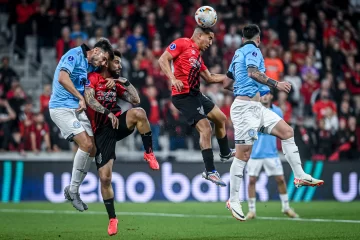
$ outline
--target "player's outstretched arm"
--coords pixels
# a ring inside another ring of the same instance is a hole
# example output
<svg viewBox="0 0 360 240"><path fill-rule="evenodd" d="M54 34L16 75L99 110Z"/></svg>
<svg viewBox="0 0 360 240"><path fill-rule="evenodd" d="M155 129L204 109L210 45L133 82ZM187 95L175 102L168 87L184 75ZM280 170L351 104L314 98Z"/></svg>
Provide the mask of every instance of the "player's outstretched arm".
<svg viewBox="0 0 360 240"><path fill-rule="evenodd" d="M289 93L291 89L291 84L287 82L279 82L268 77L266 74L259 71L258 68L254 67L248 67L247 72L248 70L248 76L258 82L277 89L281 91L285 91L285 92Z"/></svg>
<svg viewBox="0 0 360 240"><path fill-rule="evenodd" d="M119 122L117 117L106 108L101 105L95 98L95 91L94 89L90 87L86 87L85 90L85 100L89 107L93 109L95 111L100 113L105 114L111 119L113 128L116 129L118 128Z"/></svg>
<svg viewBox="0 0 360 240"><path fill-rule="evenodd" d="M183 83L179 80L177 80L173 73L171 69L170 62L171 61L173 60L173 57L169 52L165 51L161 56L158 61L160 67L164 73L171 82L172 86L173 86L177 89L180 93L183 87Z"/></svg>
<svg viewBox="0 0 360 240"><path fill-rule="evenodd" d="M210 73L208 69L205 70L200 72L200 75L206 82L211 83L223 83L223 81L228 77L224 74L216 74Z"/></svg>
<svg viewBox="0 0 360 240"><path fill-rule="evenodd" d="M234 89L233 85L234 83L234 79L233 75L229 70L226 75L228 77L223 81L223 85L224 89L231 91L235 90Z"/></svg>
<svg viewBox="0 0 360 240"><path fill-rule="evenodd" d="M128 79L124 78L120 78L116 80L122 84L126 90L122 95L120 98L121 99L130 103L136 105L140 104L140 98L136 89L129 81Z"/></svg>

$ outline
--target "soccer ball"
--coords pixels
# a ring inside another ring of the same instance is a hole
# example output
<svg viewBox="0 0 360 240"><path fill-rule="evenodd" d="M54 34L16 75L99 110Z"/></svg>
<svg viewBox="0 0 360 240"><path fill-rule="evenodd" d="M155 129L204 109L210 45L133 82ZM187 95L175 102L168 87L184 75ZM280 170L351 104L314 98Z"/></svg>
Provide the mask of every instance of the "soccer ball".
<svg viewBox="0 0 360 240"><path fill-rule="evenodd" d="M205 28L209 28L215 25L217 21L217 14L215 10L211 7L209 6L203 6L196 10L195 17L196 22L200 27Z"/></svg>

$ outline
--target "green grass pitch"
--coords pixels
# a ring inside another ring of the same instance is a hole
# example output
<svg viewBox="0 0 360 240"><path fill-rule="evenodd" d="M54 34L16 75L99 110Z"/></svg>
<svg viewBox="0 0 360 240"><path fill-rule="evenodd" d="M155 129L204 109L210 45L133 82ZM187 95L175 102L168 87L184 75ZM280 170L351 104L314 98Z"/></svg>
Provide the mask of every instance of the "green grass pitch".
<svg viewBox="0 0 360 240"><path fill-rule="evenodd" d="M343 203L331 202L291 203L291 205L301 217L300 221L288 220L280 211L280 202L257 202L257 209L258 219L242 222L236 221L226 209L224 203L203 203L195 202L179 203L155 202L138 204L134 203L117 203L116 208L119 220L119 233L111 238L107 234L108 220L103 203L89 204L88 212L79 213L68 203L61 204L43 203L37 203L0 204L0 239L12 240L79 239L83 240L100 239L124 239L129 240L154 239L167 239L225 240L229 239L254 240L261 239L287 240L291 239L308 240L316 239L321 240L337 239L341 240L360 239L360 202ZM247 213L247 204L243 203L243 208Z"/></svg>

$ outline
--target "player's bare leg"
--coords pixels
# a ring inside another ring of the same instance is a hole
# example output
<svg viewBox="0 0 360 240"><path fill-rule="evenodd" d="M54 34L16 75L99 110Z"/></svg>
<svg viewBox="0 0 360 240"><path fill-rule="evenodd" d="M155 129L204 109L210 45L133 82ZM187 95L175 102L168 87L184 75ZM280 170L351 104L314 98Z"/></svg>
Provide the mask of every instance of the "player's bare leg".
<svg viewBox="0 0 360 240"><path fill-rule="evenodd" d="M291 207L290 209L289 201L288 197L286 184L285 179L283 175L279 176L275 176L275 179L277 183L279 194L282 206L282 212L286 215L291 218L296 218L300 217L296 213Z"/></svg>
<svg viewBox="0 0 360 240"><path fill-rule="evenodd" d="M307 186L320 186L324 184L324 180L315 179L310 175L305 173L302 167L298 148L294 140L294 133L292 128L283 120L280 120L275 126L272 130L271 134L278 137L282 140L282 146L284 154L286 159L289 163L294 173L295 178L294 183L296 187Z"/></svg>
<svg viewBox="0 0 360 240"><path fill-rule="evenodd" d="M74 158L73 168L72 173L70 186L67 186L64 190L64 194L66 199L70 201L75 208L80 211L83 211L88 209L87 205L82 202L79 192L79 188L85 177L89 169L90 169L91 163L94 158L89 156L95 156L96 149L94 144L94 140L90 138L85 131L76 135L73 139L77 144L79 146Z"/></svg>
<svg viewBox="0 0 360 240"><path fill-rule="evenodd" d="M112 159L111 159L103 166L98 170L101 186L101 192L104 203L109 217L108 232L110 236L117 234L117 230L118 220L116 217L114 203L114 194L111 182L112 176L112 169L114 160Z"/></svg>
<svg viewBox="0 0 360 240"><path fill-rule="evenodd" d="M152 135L150 125L146 115L146 112L141 108L133 108L127 111L126 119L126 122L128 129L132 130L135 126L141 135L145 151L144 156L144 160L147 161L151 169L155 170L159 170L159 165L154 154L152 150Z"/></svg>
<svg viewBox="0 0 360 240"><path fill-rule="evenodd" d="M252 145L236 144L236 150L235 157L230 168L230 199L227 201L226 206L232 213L233 217L241 221L245 221L245 217L242 208L239 198L239 192L242 185L244 173L244 169L250 157L252 149Z"/></svg>
<svg viewBox="0 0 360 240"><path fill-rule="evenodd" d="M256 216L256 185L257 177L253 176L249 176L248 193L248 201L249 211L247 215L246 214L246 219L254 219Z"/></svg>
<svg viewBox="0 0 360 240"><path fill-rule="evenodd" d="M233 159L235 155L235 150L230 149L228 143L228 139L226 133L226 121L227 119L224 113L216 106L208 113L207 117L214 123L215 127L215 133L220 149L220 160L224 162L233 160Z"/></svg>
<svg viewBox="0 0 360 240"><path fill-rule="evenodd" d="M202 153L203 160L205 164L205 170L202 174L202 177L214 183L219 186L226 186L226 185L221 179L219 174L215 169L213 152L211 143L212 129L209 120L205 118L203 118L197 122L195 126L198 132L199 132L200 138L199 142Z"/></svg>

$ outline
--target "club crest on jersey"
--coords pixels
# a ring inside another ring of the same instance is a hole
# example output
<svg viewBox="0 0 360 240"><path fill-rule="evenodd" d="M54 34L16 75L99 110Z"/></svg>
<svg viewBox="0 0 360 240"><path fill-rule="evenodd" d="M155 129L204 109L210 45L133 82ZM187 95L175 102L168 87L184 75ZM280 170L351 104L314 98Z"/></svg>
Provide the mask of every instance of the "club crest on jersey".
<svg viewBox="0 0 360 240"><path fill-rule="evenodd" d="M256 52L252 52L252 54L255 58L257 55L257 53Z"/></svg>
<svg viewBox="0 0 360 240"><path fill-rule="evenodd" d="M250 129L248 132L248 135L252 138L256 138L256 131L254 129Z"/></svg>
<svg viewBox="0 0 360 240"><path fill-rule="evenodd" d="M72 62L74 59L74 57L73 56L69 56L68 59L68 61Z"/></svg>
<svg viewBox="0 0 360 240"><path fill-rule="evenodd" d="M176 48L176 44L174 43L172 43L169 48L171 50L175 50Z"/></svg>
<svg viewBox="0 0 360 240"><path fill-rule="evenodd" d="M81 126L80 122L78 121L74 121L73 123L73 127L76 128L80 128Z"/></svg>
<svg viewBox="0 0 360 240"><path fill-rule="evenodd" d="M196 53L196 51L195 50L191 50L191 53L195 55Z"/></svg>

